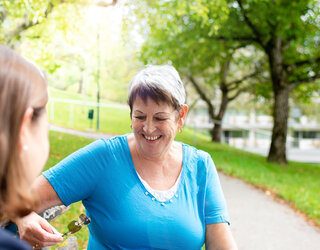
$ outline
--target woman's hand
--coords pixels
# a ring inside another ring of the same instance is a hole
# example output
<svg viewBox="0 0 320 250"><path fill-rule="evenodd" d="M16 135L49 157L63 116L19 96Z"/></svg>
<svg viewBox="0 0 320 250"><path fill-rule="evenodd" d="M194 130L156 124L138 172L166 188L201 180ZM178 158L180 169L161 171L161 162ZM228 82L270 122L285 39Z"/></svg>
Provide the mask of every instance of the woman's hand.
<svg viewBox="0 0 320 250"><path fill-rule="evenodd" d="M36 249L57 244L62 241L63 241L62 234L58 232L55 228L50 225L47 221L34 212L22 218L20 218L15 221L19 230L20 238L28 242L32 247Z"/></svg>

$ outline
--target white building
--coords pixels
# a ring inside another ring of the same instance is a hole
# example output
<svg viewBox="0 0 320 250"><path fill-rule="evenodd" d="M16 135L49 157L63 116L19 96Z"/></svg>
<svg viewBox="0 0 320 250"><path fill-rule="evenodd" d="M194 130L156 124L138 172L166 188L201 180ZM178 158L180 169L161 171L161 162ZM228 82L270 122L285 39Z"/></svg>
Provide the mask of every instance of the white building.
<svg viewBox="0 0 320 250"><path fill-rule="evenodd" d="M229 145L240 148L248 147L253 148L264 148L266 149L270 147L271 138L273 123L273 119L271 116L263 115L257 115L253 109L249 114L243 114L227 111L222 122L222 140ZM290 117L288 125L287 147L291 148L308 149L315 149L320 148L320 124L313 120L309 119L305 116L301 116L294 119ZM213 127L213 123L209 118L206 107L192 109L187 118L186 123L188 126L199 129L210 129Z"/></svg>

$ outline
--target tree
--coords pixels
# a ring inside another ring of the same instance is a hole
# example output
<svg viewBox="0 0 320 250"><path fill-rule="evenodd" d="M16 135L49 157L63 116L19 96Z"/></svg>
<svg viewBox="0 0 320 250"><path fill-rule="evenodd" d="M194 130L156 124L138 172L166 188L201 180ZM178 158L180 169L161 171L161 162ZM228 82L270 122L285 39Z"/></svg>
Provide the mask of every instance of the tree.
<svg viewBox="0 0 320 250"><path fill-rule="evenodd" d="M35 62L49 73L48 78L49 85L64 90L70 90L96 96L96 82L94 78L97 71L97 34L100 34L101 45L99 51L101 66L101 93L102 97L117 101L127 99L123 93L127 88L128 77L132 77L135 66L127 67L130 63L135 65L133 53L123 46L120 35L113 29L115 17L113 13L115 8L108 8L116 4L117 0L109 1L79 0L43 0L39 1L6 1L0 2L0 11L6 13L1 26L3 38L2 42L11 45L23 55ZM6 7L1 8L1 4ZM116 87L117 91L113 91Z"/></svg>
<svg viewBox="0 0 320 250"><path fill-rule="evenodd" d="M22 33L32 27L44 22L55 7L61 4L73 3L74 4L94 4L99 6L106 7L112 6L116 4L118 0L114 0L110 3L107 3L104 1L95 2L91 0L32 0L28 1L20 0L13 1L0 1L0 30L1 32L0 41L12 47L14 47L15 42L21 39Z"/></svg>
<svg viewBox="0 0 320 250"><path fill-rule="evenodd" d="M129 81L137 70L137 62L134 50L131 48L129 43L124 45L121 38L120 29L121 17L118 15L122 7L118 5L112 8L108 8L98 5L89 5L70 3L65 3L56 6L44 22L35 25L24 31L21 40L16 44L16 48L23 55L33 61L48 72L48 82L50 86L64 90L74 92L81 92L85 95L92 96L97 96L97 82L98 60L100 65L100 76L101 98L106 98L112 101L125 102L127 98L126 95Z"/></svg>
<svg viewBox="0 0 320 250"><path fill-rule="evenodd" d="M319 0L302 0L298 1L282 0L244 0L208 1L204 0L186 1L177 1L158 1L158 13L155 7L156 3L151 0L150 18L149 25L151 29L146 29L154 39L149 41L149 47L153 45L159 49L157 57L161 57L165 53L170 59L176 49L176 55L182 51L174 47L170 48L171 54L165 50L170 46L161 46L158 41L162 39L169 39L161 44L167 44L171 41L171 45L186 49L190 54L185 53L178 62L189 61L194 62L192 48L202 47L202 52L214 51L219 41L246 46L251 45L264 53L268 66L273 95L273 117L274 123L272 133L272 138L267 161L287 164L286 143L290 92L302 84L311 83L320 78L320 48L319 43L320 39ZM157 28L162 26L170 36L161 37L162 33L157 33ZM202 39L202 33L211 39L211 43ZM166 12L167 8L171 9L171 14ZM194 38L187 39L186 34ZM207 60L204 64L211 61ZM166 19L170 21L165 23Z"/></svg>
<svg viewBox="0 0 320 250"><path fill-rule="evenodd" d="M237 78L230 76L241 69L240 64L235 67L230 67L235 62L234 54L238 50L234 50L228 55L226 59L218 59L217 73L211 73L210 80L201 76L200 79L206 83L209 88L205 88L198 82L194 76L189 73L185 73L188 79L192 84L203 101L207 104L209 117L210 117L214 124L213 128L211 130L211 135L212 141L220 143L221 142L222 126L222 120L230 102L236 99L239 95L248 91L253 88L256 83L259 82L259 75L262 70L260 65L250 73L240 74ZM220 102L212 102L212 100L218 98L210 98L210 92L216 92L218 87L220 91ZM242 73L246 72L243 68Z"/></svg>
<svg viewBox="0 0 320 250"><path fill-rule="evenodd" d="M272 139L267 161L287 164L286 149L287 128L289 109L289 94L293 90L300 84L311 83L320 77L320 58L319 41L320 31L319 10L319 2L312 0L291 1L285 0L278 1L272 0L264 0L260 1L250 0L238 0L234 1L228 1L229 16L218 35L212 39L233 40L242 41L255 46L263 51L268 59L269 69L273 90L274 102L273 113L274 123L272 133Z"/></svg>
<svg viewBox="0 0 320 250"><path fill-rule="evenodd" d="M141 51L141 58L145 64L150 63L171 63L175 66L185 79L189 81L195 89L202 100L207 104L208 110L208 114L214 124L211 133L212 141L220 142L222 129L221 123L229 103L258 82L258 77L262 70L262 62L256 52L240 41L218 41L212 39L212 35L216 33L216 25L227 17L226 9L223 1L153 1L147 1L147 6L140 2L140 5L136 6L136 14L144 24L142 28L145 33L146 40L143 45ZM213 25L213 19L222 20ZM141 9L148 9L148 12L142 12ZM217 96L216 92L220 92ZM147 23L147 29L145 23Z"/></svg>
<svg viewBox="0 0 320 250"><path fill-rule="evenodd" d="M15 42L21 39L22 33L32 27L44 21L52 11L56 5L66 2L63 0L55 0L25 1L19 0L17 1L0 1L0 18L1 42L10 46L14 47Z"/></svg>

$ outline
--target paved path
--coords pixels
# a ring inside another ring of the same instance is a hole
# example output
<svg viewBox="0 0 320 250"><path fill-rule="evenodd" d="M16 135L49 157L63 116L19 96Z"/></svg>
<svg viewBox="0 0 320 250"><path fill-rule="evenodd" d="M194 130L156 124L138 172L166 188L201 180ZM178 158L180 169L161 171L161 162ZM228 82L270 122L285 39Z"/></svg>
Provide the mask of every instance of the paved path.
<svg viewBox="0 0 320 250"><path fill-rule="evenodd" d="M231 222L231 229L240 250L320 250L320 230L307 224L302 217L297 216L294 210L275 201L260 190L250 187L241 180L229 177L219 172L222 187L227 201ZM50 129L62 132L70 133L95 139L112 137L112 135L101 134L90 132L85 132L53 126Z"/></svg>
<svg viewBox="0 0 320 250"><path fill-rule="evenodd" d="M275 201L260 190L252 188L241 180L229 177L219 172L221 184L227 201L231 222L231 229L240 250L320 250L320 232L318 228L309 225L300 217L296 215L294 210Z"/></svg>
<svg viewBox="0 0 320 250"><path fill-rule="evenodd" d="M66 133L72 134L89 138L94 139L106 138L110 138L114 136L114 135L107 134L94 132L86 131L81 131L73 129L62 127L57 126L53 125L50 125L50 130Z"/></svg>

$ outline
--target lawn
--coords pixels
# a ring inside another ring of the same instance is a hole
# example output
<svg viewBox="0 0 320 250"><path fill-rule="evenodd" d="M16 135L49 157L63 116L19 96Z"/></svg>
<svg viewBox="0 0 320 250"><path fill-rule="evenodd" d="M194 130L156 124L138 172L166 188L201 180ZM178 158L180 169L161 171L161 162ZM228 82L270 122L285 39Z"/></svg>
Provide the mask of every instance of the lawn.
<svg viewBox="0 0 320 250"><path fill-rule="evenodd" d="M96 100L92 98L85 97L79 94L62 91L50 88L50 96L47 109L48 111L48 117L51 124L75 129L91 131L96 129L97 125L97 107L89 105L88 102L95 102ZM122 134L130 132L130 112L127 105L123 104L123 108L107 107L100 107L100 132L105 132L111 134ZM52 99L51 97L76 101L80 104L68 103ZM90 109L94 110L93 120L88 119L88 113ZM104 100L100 100L102 105L113 105L115 104Z"/></svg>
<svg viewBox="0 0 320 250"><path fill-rule="evenodd" d="M320 165L291 162L286 166L271 163L267 163L264 157L233 148L226 145L222 145L210 142L210 138L202 134L194 134L193 129L185 128L182 134L179 134L176 139L195 146L210 153L218 169L229 175L240 178L257 187L268 190L274 195L283 199L293 207L303 212L316 223L320 226L320 198L319 194L320 178ZM51 131L50 133L51 153L46 168L50 167L77 149L86 145L93 140L75 136ZM61 232L65 232L69 221L77 219L80 213L85 210L80 202L73 205L71 209L51 223ZM86 247L88 236L87 227L76 234L81 249Z"/></svg>

